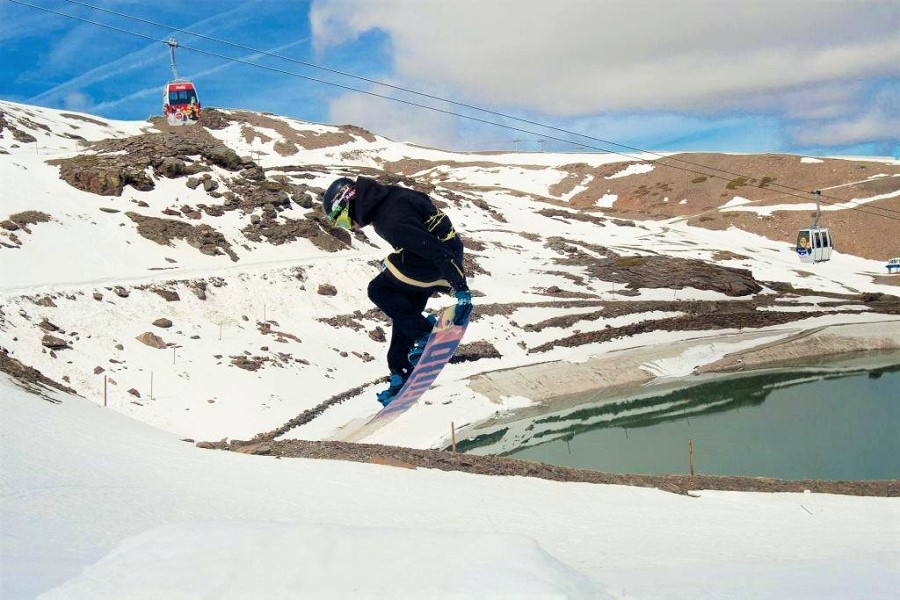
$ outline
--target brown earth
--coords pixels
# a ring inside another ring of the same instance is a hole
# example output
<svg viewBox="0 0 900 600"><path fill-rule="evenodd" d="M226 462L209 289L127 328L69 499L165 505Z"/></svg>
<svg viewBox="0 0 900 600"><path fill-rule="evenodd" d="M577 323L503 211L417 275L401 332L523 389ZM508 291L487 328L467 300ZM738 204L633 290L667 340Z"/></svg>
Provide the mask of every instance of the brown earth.
<svg viewBox="0 0 900 600"><path fill-rule="evenodd" d="M675 155L653 161L654 169L649 172L611 179L607 178L640 161L614 163L593 167L583 163L568 164L557 168L564 173L560 181L549 188L549 197L508 190L511 194L550 204L565 204L559 199L580 185L587 187L568 202L568 206L594 212L601 211L607 216L635 220L681 218L698 227L724 229L732 225L771 239L793 244L799 229L811 225L815 211L777 211L770 217L759 217L754 214L720 208L735 196L743 197L760 206L814 203L814 198L808 191L820 188L823 207L851 200L885 194L900 189L900 167L872 161L835 159L824 159L819 163L801 162L800 156L775 154L745 155L698 153ZM877 260L900 256L900 197L866 203L856 208L823 213L820 224L831 228L838 251ZM431 162L419 159L408 159L385 164L386 171L407 175L439 166L492 168L503 166L491 162L486 153L480 160ZM435 182L444 190L474 194L502 189L499 183L495 186L473 186L455 181L450 172L441 174ZM613 208L600 209L595 202L606 194L614 194L618 197ZM540 170L544 167L526 165L519 168Z"/></svg>
<svg viewBox="0 0 900 600"><path fill-rule="evenodd" d="M841 481L799 480L792 481L769 478L699 475L649 475L615 474L567 468L508 458L462 454L449 451L409 449L400 447L339 442L320 442L299 440L246 442L234 440L230 442L200 443L199 447L268 456L330 459L379 464L405 468L427 468L485 475L531 477L555 481L623 485L654 488L674 493L689 495L692 490L721 490L759 492L809 492L847 495L896 497L900 495L900 480Z"/></svg>

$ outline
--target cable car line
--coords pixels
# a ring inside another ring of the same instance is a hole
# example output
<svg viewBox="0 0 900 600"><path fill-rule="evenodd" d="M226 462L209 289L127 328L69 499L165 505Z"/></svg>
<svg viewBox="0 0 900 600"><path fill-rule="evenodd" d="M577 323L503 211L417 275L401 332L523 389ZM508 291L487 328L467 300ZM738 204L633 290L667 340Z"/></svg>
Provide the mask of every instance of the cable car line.
<svg viewBox="0 0 900 600"><path fill-rule="evenodd" d="M434 100L504 118L537 126L569 135L576 136L643 154L648 154L668 161L681 163L738 177L747 177L747 175L678 158L565 129L462 102L422 92L322 65L316 64L280 54L259 49L185 29L179 28L163 23L75 0L63 0L71 4L118 16L135 21L179 32L212 42L299 64L316 69ZM766 185L771 189L779 188L807 195L807 190L779 183L772 182ZM602 151L647 162L645 158L639 158L604 149ZM829 198L840 203L848 202L839 198L822 194L822 198ZM900 212L880 207L871 207L877 209L900 214ZM577 146L587 147L570 140L563 141ZM503 125L491 122L491 124L503 127Z"/></svg>
<svg viewBox="0 0 900 600"><path fill-rule="evenodd" d="M393 97L378 93L289 71L279 68L261 64L185 45L179 43L179 47L209 56L260 68L280 74L296 77L310 81L338 88L437 112L490 125L545 138L576 146L646 162L647 159L628 154L545 134L538 132L492 121L485 119L411 101ZM730 182L730 178L708 172L717 171L754 179L744 174L733 173L700 164L674 159L648 151L633 149L646 154L655 155L662 158L653 162L667 167L698 175ZM150 41L167 43L166 41L144 34L86 18L72 15L52 9L35 5L21 0L7 0L10 2L126 34L142 38ZM593 139L618 146L622 145L537 123L525 121L545 128L558 130L567 134ZM848 210L857 210L863 213L899 221L900 219L889 215L868 211L858 206L848 208ZM453 104L464 106L469 106L444 99L415 92L394 86L389 86L401 90L433 98ZM802 195L794 192L782 192L782 196L791 196L807 200L810 192L802 191ZM519 121L525 120L478 108L473 106L474 109ZM674 162L683 162L707 170L701 171L672 164ZM869 208L900 214L900 211L873 206ZM821 201L828 204L840 204L848 202L835 198L836 202ZM86 4L64 0L73 4L79 4L84 7L97 8ZM255 51L259 53L286 58L261 51ZM786 186L780 186L788 189L800 191L799 188L793 188ZM143 19L122 15L135 20L143 21ZM186 31L186 33L200 37L206 37ZM96 8L101 11L110 12L105 9ZM366 81L379 82L357 77ZM355 76L337 72L350 77ZM311 66L316 66L309 63L302 63ZM774 183L769 187L775 187ZM163 27L168 26L158 24Z"/></svg>

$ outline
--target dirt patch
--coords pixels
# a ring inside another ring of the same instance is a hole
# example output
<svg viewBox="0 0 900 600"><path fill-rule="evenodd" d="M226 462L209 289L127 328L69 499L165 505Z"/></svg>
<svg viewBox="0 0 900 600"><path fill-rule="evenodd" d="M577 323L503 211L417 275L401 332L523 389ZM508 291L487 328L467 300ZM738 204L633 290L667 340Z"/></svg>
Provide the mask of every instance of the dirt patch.
<svg viewBox="0 0 900 600"><path fill-rule="evenodd" d="M900 276L896 275L881 275L873 278L873 281L878 284L883 285L900 286Z"/></svg>
<svg viewBox="0 0 900 600"><path fill-rule="evenodd" d="M373 135L361 128L347 126L341 127L335 132L331 126L328 131L322 132L295 129L285 120L258 113L243 111L231 111L222 114L227 121L240 124L242 136L249 142L257 137L263 142L275 140L274 149L280 156L289 156L297 153L300 148L311 150L339 146L353 142L358 137L371 141L375 140ZM276 139L255 128L264 129L275 132L281 137Z"/></svg>
<svg viewBox="0 0 900 600"><path fill-rule="evenodd" d="M406 468L427 468L487 475L530 477L555 481L623 485L654 488L678 494L687 494L693 490L719 490L761 492L809 492L847 495L895 497L900 496L900 481L837 481L803 480L792 481L767 478L707 476L611 474L560 467L533 462L499 457L468 455L445 451L412 449L392 446L295 440L277 441L270 440L247 442L235 440L229 443L204 443L202 447L272 456L346 460L365 463L401 465Z"/></svg>
<svg viewBox="0 0 900 600"><path fill-rule="evenodd" d="M95 119L90 118L86 116L72 113L60 113L60 117L81 121L106 128L108 128L108 124L102 121Z"/></svg>

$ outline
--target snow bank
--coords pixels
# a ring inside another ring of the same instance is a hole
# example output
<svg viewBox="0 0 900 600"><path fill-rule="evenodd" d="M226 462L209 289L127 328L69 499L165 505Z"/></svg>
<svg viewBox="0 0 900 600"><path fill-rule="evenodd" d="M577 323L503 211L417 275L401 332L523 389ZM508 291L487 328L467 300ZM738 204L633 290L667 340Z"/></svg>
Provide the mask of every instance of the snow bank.
<svg viewBox="0 0 900 600"><path fill-rule="evenodd" d="M211 597L223 599L268 598L422 598L437 599L514 597L519 598L598 598L588 579L547 554L536 542L526 537L506 534L427 532L386 528L345 527L332 525L261 522L197 522L163 526L125 540L99 562L84 569L81 575L38 597L42 600L89 598L93 600L131 598L192 598Z"/></svg>

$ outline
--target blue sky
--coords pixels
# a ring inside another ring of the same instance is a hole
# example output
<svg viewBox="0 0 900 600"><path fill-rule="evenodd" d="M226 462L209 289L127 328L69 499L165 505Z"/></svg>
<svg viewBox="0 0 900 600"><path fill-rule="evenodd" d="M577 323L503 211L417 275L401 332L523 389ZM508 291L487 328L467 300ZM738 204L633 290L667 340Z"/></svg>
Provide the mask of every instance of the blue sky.
<svg viewBox="0 0 900 600"><path fill-rule="evenodd" d="M116 119L142 119L159 112L162 86L171 77L167 49L161 41L173 35L183 47L177 53L179 73L197 84L203 105L264 111L317 122L358 125L394 139L451 149L503 149L577 151L578 145L627 152L607 141L649 150L694 150L900 156L900 8L896 0L731 0L567 0L563 2L520 0L390 0L172 1L20 0L126 31L118 31L44 11L9 0L0 0L0 99L87 112ZM254 48L588 136L581 137L407 93L281 59L255 54ZM301 75L526 130L516 131L311 81ZM270 67L266 69L228 60L225 56ZM84 4L136 17L118 16Z"/></svg>

